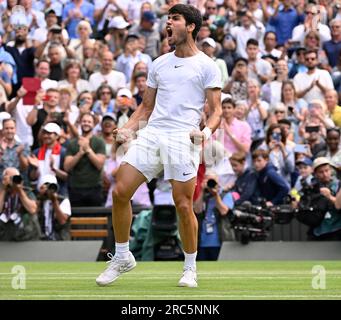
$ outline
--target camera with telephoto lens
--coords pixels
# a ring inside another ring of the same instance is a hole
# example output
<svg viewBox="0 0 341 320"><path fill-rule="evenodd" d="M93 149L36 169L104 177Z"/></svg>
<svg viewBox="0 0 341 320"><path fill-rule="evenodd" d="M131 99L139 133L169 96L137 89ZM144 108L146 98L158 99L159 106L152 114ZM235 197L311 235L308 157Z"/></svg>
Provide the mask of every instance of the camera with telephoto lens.
<svg viewBox="0 0 341 320"><path fill-rule="evenodd" d="M52 193L56 193L58 190L58 185L54 183L49 183L47 187L47 190Z"/></svg>
<svg viewBox="0 0 341 320"><path fill-rule="evenodd" d="M235 231L236 239L243 244L247 244L251 241L264 241L268 237L269 233L272 228L274 221L273 217L273 213L267 207L264 200L260 205L253 205L249 202L245 201L242 205L235 207L231 216L231 224Z"/></svg>
<svg viewBox="0 0 341 320"><path fill-rule="evenodd" d="M309 184L304 178L301 182L302 188L299 193L301 197L299 202L298 207L295 211L295 218L300 222L310 227L315 227L319 226L322 222L326 213L334 208L334 204L320 192L320 188L323 187L314 177Z"/></svg>
<svg viewBox="0 0 341 320"><path fill-rule="evenodd" d="M211 196L210 189L214 189L217 185L217 184L216 180L212 179L208 179L206 186L204 190L204 198L207 198Z"/></svg>

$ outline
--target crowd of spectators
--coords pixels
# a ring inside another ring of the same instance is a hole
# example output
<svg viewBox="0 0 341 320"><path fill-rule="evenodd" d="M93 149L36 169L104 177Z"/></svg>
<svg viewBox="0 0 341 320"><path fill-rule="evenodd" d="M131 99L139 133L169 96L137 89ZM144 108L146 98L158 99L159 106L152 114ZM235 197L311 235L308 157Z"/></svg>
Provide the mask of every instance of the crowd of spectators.
<svg viewBox="0 0 341 320"><path fill-rule="evenodd" d="M239 197L252 201L258 193L271 205L281 203L292 188L298 188L303 175L311 177L313 160L324 156L333 168L332 175L338 179L341 173L340 125L341 120L341 0L114 0L5 0L0 2L0 182L0 240L44 239L65 239L69 237L63 231L74 206L112 206L111 192L120 160L127 147L119 148L113 143L112 130L123 126L142 101L149 70L154 59L173 50L168 44L166 27L168 9L179 3L193 4L202 12L203 22L197 38L197 46L217 63L221 73L223 115L220 127L214 135L213 140L204 147L203 162L199 168L194 207L197 213L203 210L203 191L209 177L215 177L222 190L235 190ZM172 204L171 187L161 177L140 187L132 200L133 204L149 206L155 203ZM239 198L227 198L227 204L220 211L226 213ZM214 160L204 152L207 148L214 149ZM340 231L341 227L336 223L328 232ZM204 125L208 110L205 105L202 124ZM57 184L57 191L49 186ZM312 168L304 171L303 166Z"/></svg>

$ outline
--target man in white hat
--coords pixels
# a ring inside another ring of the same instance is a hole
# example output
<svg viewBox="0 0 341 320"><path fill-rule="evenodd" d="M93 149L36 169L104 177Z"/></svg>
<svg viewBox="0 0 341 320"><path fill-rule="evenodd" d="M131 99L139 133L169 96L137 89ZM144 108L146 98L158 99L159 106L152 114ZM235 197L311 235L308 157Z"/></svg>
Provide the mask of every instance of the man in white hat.
<svg viewBox="0 0 341 320"><path fill-rule="evenodd" d="M341 240L341 215L338 210L341 209L341 203L340 182L332 175L331 164L330 160L325 157L317 157L313 163L313 168L314 176L317 181L321 195L322 195L329 200L328 210L326 211L323 219L320 225L309 230L308 234L311 239L316 240ZM321 205L314 203L317 205L316 210L321 209Z"/></svg>
<svg viewBox="0 0 341 320"><path fill-rule="evenodd" d="M217 50L217 45L214 39L213 39L209 37L203 39L201 43L202 47L202 51L207 55L214 60L218 67L221 73L222 85L223 88L227 83L228 79L228 73L227 66L224 60L220 59L215 56L215 54Z"/></svg>
<svg viewBox="0 0 341 320"><path fill-rule="evenodd" d="M38 210L39 222L43 239L50 240L70 240L69 222L69 218L71 215L71 205L69 199L60 195L58 183L56 177L50 174L42 176L39 183Z"/></svg>
<svg viewBox="0 0 341 320"><path fill-rule="evenodd" d="M117 93L116 106L118 110L117 115L117 127L120 128L124 126L128 121L133 112L134 100L131 91L127 88L121 88Z"/></svg>
<svg viewBox="0 0 341 320"><path fill-rule="evenodd" d="M28 158L29 162L31 166L30 175L31 180L38 180L38 186L41 185L42 178L47 175L51 175L56 177L60 186L60 192L65 195L66 191L66 181L68 176L67 172L63 169L66 150L65 148L61 146L58 140L61 133L61 129L56 123L50 122L45 125L42 129L42 135L43 145L33 151L33 155Z"/></svg>

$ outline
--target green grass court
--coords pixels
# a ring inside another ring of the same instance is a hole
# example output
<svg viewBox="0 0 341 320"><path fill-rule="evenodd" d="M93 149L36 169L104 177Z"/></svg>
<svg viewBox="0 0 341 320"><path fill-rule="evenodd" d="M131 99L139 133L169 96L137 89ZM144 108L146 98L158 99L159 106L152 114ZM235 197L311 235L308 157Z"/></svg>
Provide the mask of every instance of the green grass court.
<svg viewBox="0 0 341 320"><path fill-rule="evenodd" d="M159 299L166 300L206 299L210 300L237 299L341 299L341 261L278 261L274 262L264 261L231 262L227 261L217 262L198 262L198 269L199 288L178 288L176 284L181 274L182 262L139 262L137 267L132 271L124 275L109 287L98 287L95 283L95 278L105 268L105 263L90 263L80 262L76 263L44 262L4 262L0 263L0 300L13 299L64 299L68 300L79 299L83 300L90 299L116 299L131 300L138 299L155 300ZM15 275L11 272L13 265L23 265L26 270L26 290L12 290L12 280ZM312 280L315 275L311 272L314 265L322 265L326 271L326 289L312 289Z"/></svg>

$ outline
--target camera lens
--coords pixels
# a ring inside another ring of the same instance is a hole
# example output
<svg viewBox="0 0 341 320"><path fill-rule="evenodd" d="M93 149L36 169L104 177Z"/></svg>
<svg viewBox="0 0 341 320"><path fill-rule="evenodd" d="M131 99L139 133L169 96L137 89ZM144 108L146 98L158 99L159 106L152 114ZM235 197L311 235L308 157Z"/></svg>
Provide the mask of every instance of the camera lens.
<svg viewBox="0 0 341 320"><path fill-rule="evenodd" d="M50 183L52 184L49 184L48 189L50 192L57 192L58 189L58 185L54 183Z"/></svg>
<svg viewBox="0 0 341 320"><path fill-rule="evenodd" d="M23 180L21 176L19 175L15 175L12 177L12 181L14 184L18 184L22 183Z"/></svg>
<svg viewBox="0 0 341 320"><path fill-rule="evenodd" d="M213 179L209 179L207 182L207 186L210 188L214 188L217 184L217 182Z"/></svg>

